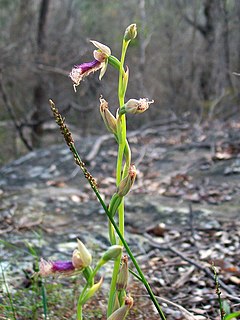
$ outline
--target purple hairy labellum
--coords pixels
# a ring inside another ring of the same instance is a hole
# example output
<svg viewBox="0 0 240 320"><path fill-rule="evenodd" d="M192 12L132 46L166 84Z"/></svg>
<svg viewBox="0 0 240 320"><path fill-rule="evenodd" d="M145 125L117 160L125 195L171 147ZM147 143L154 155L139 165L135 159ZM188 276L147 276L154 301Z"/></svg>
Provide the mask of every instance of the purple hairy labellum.
<svg viewBox="0 0 240 320"><path fill-rule="evenodd" d="M95 59L93 61L84 63L83 64L74 66L74 67L69 75L69 76L73 82L74 89L76 92L76 86L78 86L83 78L94 72L98 70L102 67L102 63L99 61Z"/></svg>
<svg viewBox="0 0 240 320"><path fill-rule="evenodd" d="M60 260L56 261L50 261L52 260L47 261L43 259L41 259L39 266L39 273L41 276L58 275L70 275L74 273L75 269L71 261L64 261Z"/></svg>

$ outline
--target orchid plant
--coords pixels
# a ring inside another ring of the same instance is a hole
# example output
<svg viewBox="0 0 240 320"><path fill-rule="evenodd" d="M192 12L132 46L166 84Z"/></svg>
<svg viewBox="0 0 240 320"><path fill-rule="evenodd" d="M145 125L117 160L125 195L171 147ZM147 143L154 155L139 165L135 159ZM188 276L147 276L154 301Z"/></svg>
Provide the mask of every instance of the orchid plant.
<svg viewBox="0 0 240 320"><path fill-rule="evenodd" d="M109 204L106 204L99 191L95 180L87 169L80 156L76 148L71 134L61 115L51 99L50 104L54 116L58 124L68 146L73 154L76 164L80 167L82 171L103 208L108 218L109 224L109 238L110 246L97 263L95 267L92 266L92 257L90 253L83 243L78 239L77 248L72 254L71 260L65 261L47 261L41 258L39 272L39 276L60 275L68 276L80 274L85 278L85 285L79 296L77 307L77 320L83 319L82 312L83 305L99 290L103 281L102 277L96 282L96 278L101 267L110 260L114 260L114 265L109 293L107 312L107 320L120 320L125 319L130 309L133 305L133 299L128 292L128 258L131 259L137 271L130 271L145 287L150 297L158 312L161 319L166 319L164 314L152 290L125 239L124 232L124 199L132 187L136 176L136 169L131 159L131 150L127 140L126 129L126 114L139 114L147 110L154 101L145 98L137 99L131 99L125 102L125 96L128 84L129 72L129 68L124 66L126 52L130 43L137 35L137 28L135 24L131 24L126 30L123 38L122 47L122 51L120 60L112 55L109 47L96 41L90 41L97 48L93 53L94 58L93 61L74 66L69 76L73 82L74 91L76 92L78 87L83 79L98 70L100 70L100 74L99 78L102 79L107 69L108 64L115 68L119 72L118 85L118 92L119 108L114 116L109 109L108 102L102 97L100 97L100 113L107 129L114 137L118 145L118 152L116 170L116 191L112 196ZM125 248L126 254L122 254Z"/></svg>

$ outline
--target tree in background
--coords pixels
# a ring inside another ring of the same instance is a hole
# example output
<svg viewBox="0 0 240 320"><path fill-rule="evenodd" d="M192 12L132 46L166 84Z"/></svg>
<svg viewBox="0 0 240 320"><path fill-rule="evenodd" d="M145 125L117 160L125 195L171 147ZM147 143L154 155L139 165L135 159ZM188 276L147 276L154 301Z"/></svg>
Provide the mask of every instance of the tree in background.
<svg viewBox="0 0 240 320"><path fill-rule="evenodd" d="M56 1L44 0L38 1L0 0L1 10L0 17L1 28L0 53L2 58L0 63L1 73L0 102L2 111L0 120L3 128L11 120L14 124L14 141L8 142L8 149L18 150L12 157L25 152L23 147L30 149L45 145L46 128L50 130L48 123L49 115L47 99L51 96L55 97L63 112L67 112L73 129L76 123L80 122L81 130L78 134L85 135L93 132L89 125L94 118L96 132L100 130L100 120L95 103L101 93L110 97L112 105L117 104L113 80L114 74L108 73L105 83L101 83L94 74L92 81L83 81L80 95L74 95L71 85L66 86L66 79L72 66L89 57L86 44L89 39L99 39L105 43L117 43L121 36L121 30L133 20L139 27L139 38L134 41L130 49L134 53L129 56L134 81L129 88L133 95L140 96L148 95L154 98L157 106L146 115L151 120L157 120L174 114L179 117L190 111L192 118L200 120L207 116L220 114L226 118L236 111L239 82L232 76L232 72L239 72L240 65L239 61L240 32L239 27L240 9L239 0L177 0L150 1L140 0L123 1L117 0L107 4L102 0L70 0ZM10 139L0 127L0 143L6 145L6 139ZM136 126L144 124L145 120L142 116ZM119 48L113 46L112 50L118 52Z"/></svg>

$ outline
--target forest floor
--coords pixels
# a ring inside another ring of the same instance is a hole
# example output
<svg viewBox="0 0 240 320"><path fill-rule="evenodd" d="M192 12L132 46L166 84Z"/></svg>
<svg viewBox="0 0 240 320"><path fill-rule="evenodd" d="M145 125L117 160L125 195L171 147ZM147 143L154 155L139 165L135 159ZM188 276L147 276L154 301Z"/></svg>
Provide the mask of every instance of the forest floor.
<svg viewBox="0 0 240 320"><path fill-rule="evenodd" d="M168 319L176 320L189 319L208 319L215 320L220 319L218 301L216 293L212 263L216 267L225 308L235 311L240 309L240 182L240 123L236 119L223 123L217 122L204 126L200 126L174 122L143 128L130 134L129 141L132 149L133 159L138 171L137 180L126 202L126 234L141 266L146 273L150 283ZM101 210L95 203L95 197L90 193L90 189L79 176L68 150L58 145L47 150L33 152L0 170L1 175L0 184L2 200L0 230L2 239L18 244L23 239L33 240L33 230L41 229L45 244L44 257L59 249L59 240L70 242L79 232L88 244L92 236L103 247L107 241L106 231L102 231L106 223ZM106 136L76 142L88 168L97 180L101 194L108 200L114 188L114 167L117 150L113 140ZM129 290L134 299L134 306L127 319L159 319L143 288L138 282L131 278ZM88 319L106 319L100 315L104 305L105 293L100 293L97 299L86 305ZM63 319L74 319L72 305L71 309L65 308ZM32 318L18 317L24 320ZM4 247L3 254L8 250Z"/></svg>

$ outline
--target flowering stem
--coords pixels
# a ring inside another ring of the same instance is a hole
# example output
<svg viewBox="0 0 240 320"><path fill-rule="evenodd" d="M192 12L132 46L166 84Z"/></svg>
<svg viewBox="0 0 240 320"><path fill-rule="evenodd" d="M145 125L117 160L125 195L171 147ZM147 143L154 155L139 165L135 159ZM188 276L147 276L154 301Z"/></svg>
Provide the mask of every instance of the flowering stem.
<svg viewBox="0 0 240 320"><path fill-rule="evenodd" d="M162 320L166 320L165 316L158 302L151 289L151 288L146 279L132 252L119 229L114 219L108 209L95 184L91 183L91 180L87 179L96 196L114 228L122 243L125 248L127 253L132 261L148 293L158 312ZM70 149L73 153L75 158L79 163L83 163L75 147L74 143L70 143ZM85 175L85 173L84 169L82 166L81 169ZM80 317L78 320L81 319Z"/></svg>
<svg viewBox="0 0 240 320"><path fill-rule="evenodd" d="M87 289L88 285L88 283L86 283L86 284L83 289L83 290L80 295L78 299L77 310L77 320L82 320L82 304L81 302L84 295Z"/></svg>
<svg viewBox="0 0 240 320"><path fill-rule="evenodd" d="M118 186L122 178L123 156L126 143L126 122L125 115L123 115L118 117L117 130L118 142L119 146L118 149L118 153L116 173L116 185ZM118 94L120 110L123 105L124 105L124 101L125 93L123 82L124 70L124 65L125 57L129 41L123 40L121 59L119 69L119 75ZM113 270L109 296L107 317L112 313L113 302L116 285L118 272L120 267L121 257L120 257L115 260ZM120 205L118 209L119 223L119 229L122 236L124 239L124 198L123 198ZM128 152L128 165L130 161L129 158L130 152ZM119 244L122 245L123 243L120 237ZM130 150L128 144L128 151Z"/></svg>

